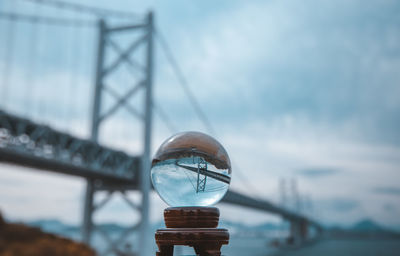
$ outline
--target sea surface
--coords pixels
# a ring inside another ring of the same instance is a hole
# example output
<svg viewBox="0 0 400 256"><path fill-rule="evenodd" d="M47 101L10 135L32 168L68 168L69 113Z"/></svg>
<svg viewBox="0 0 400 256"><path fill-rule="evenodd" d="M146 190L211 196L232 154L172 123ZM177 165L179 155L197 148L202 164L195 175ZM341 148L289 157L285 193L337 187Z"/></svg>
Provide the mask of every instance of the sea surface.
<svg viewBox="0 0 400 256"><path fill-rule="evenodd" d="M280 252L272 255L277 256L339 256L337 255L344 256L400 256L400 239L353 239L351 240L325 240L319 241L311 245L306 246L302 248L292 249L287 249ZM247 255L253 255L252 253Z"/></svg>
<svg viewBox="0 0 400 256"><path fill-rule="evenodd" d="M251 237L253 238L237 237L231 237L228 245L224 245L221 251L223 255L232 256L243 256L247 255L256 256L260 256L273 255L271 254L278 251L270 246L269 246L267 238L257 238ZM180 247L175 250L175 255L195 255L194 250L188 247Z"/></svg>
<svg viewBox="0 0 400 256"><path fill-rule="evenodd" d="M270 245L271 239L263 237L246 237L244 236L236 237L235 236L230 238L229 244L222 247L222 254L228 256L316 256L400 256L400 239L385 239L381 238L369 239L325 239L319 240L301 247L289 248L276 248ZM93 238L93 247L100 252L105 250L108 246L103 237L97 234ZM195 255L194 251L191 247L176 246L174 255ZM157 249L155 241L152 241L154 256ZM135 251L137 244L133 243L129 249ZM138 237L130 237L129 241L135 241ZM78 239L77 234L68 237ZM111 239L117 239L118 236L111 235Z"/></svg>
<svg viewBox="0 0 400 256"><path fill-rule="evenodd" d="M234 238L230 240L230 244L222 247L222 254L228 256L293 256L374 256L400 256L400 240L390 239L339 240L320 240L302 247L277 249L271 247L265 239L257 238L245 238ZM195 255L192 249L186 247L184 248L176 248L179 250L175 250L175 255Z"/></svg>

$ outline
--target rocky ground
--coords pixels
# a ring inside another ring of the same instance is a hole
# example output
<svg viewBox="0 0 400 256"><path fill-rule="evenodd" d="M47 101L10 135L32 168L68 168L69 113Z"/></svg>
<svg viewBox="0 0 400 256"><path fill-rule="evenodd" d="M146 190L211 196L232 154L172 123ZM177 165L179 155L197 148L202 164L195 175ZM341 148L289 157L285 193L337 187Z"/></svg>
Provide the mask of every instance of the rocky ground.
<svg viewBox="0 0 400 256"><path fill-rule="evenodd" d="M0 256L96 256L95 252L90 248L83 244L75 242L75 241L57 236L52 234L45 233L38 228L29 227L22 224L6 223L0 213Z"/></svg>

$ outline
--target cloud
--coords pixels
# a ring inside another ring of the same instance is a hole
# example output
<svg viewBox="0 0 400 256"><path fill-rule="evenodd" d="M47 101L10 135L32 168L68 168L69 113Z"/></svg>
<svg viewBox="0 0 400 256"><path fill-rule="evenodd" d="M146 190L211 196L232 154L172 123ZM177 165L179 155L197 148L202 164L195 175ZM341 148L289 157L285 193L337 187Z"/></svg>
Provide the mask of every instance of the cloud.
<svg viewBox="0 0 400 256"><path fill-rule="evenodd" d="M321 177L334 175L340 172L339 170L335 169L317 168L311 168L309 169L304 169L297 171L297 173L303 176L310 178L316 178Z"/></svg>
<svg viewBox="0 0 400 256"><path fill-rule="evenodd" d="M400 187L377 187L372 190L375 193L379 194L388 195L399 196L400 194Z"/></svg>
<svg viewBox="0 0 400 256"><path fill-rule="evenodd" d="M79 178L58 174L52 174L28 168L5 164L0 164L0 209L6 217L13 220L31 220L45 218L56 218L71 223L78 223L80 218L84 188L84 180ZM12 186L4 186L11 181Z"/></svg>
<svg viewBox="0 0 400 256"><path fill-rule="evenodd" d="M396 206L395 205L390 203L387 203L383 205L383 210L389 213L393 213L397 212Z"/></svg>
<svg viewBox="0 0 400 256"><path fill-rule="evenodd" d="M317 206L318 206L323 210L333 212L341 213L345 213L350 212L360 207L360 203L358 200L347 198L329 198L331 199L327 199L317 202Z"/></svg>
<svg viewBox="0 0 400 256"><path fill-rule="evenodd" d="M287 3L280 1L261 2L244 2L241 6L207 17L201 26L187 28L186 35L176 47L179 55L177 59L183 63L185 73L190 74L191 87L196 89L196 94L203 101L208 103L203 106L216 124L224 121L251 122L261 118L273 122L276 117L288 115L298 118L307 117L317 126L327 122L332 129L346 127L350 122L364 140L374 139L383 140L387 143L400 142L397 132L400 122L397 114L400 108L396 96L400 93L397 85L400 78L397 72L400 62L397 56L399 32L392 29L387 29L387 25L398 24L398 19L387 23L382 21L385 12L373 13L382 8L387 11L397 7L392 3L372 3L376 8L365 7L361 1L336 1L332 3L325 1L310 1L306 4ZM310 6L318 6L319 13L314 12ZM373 18L367 20L363 15ZM177 104L171 103L170 108Z"/></svg>

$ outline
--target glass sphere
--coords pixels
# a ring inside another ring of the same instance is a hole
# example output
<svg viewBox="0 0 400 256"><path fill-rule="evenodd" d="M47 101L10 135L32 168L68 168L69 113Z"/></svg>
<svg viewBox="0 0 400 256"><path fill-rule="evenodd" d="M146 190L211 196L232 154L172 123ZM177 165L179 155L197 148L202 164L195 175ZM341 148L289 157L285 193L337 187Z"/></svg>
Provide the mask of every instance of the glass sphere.
<svg viewBox="0 0 400 256"><path fill-rule="evenodd" d="M227 191L230 183L231 175L231 165L229 157L226 151L220 143L210 136L199 132L183 132L175 135L166 140L160 147L156 153L152 161L151 178L154 188L162 199L170 206L209 206L215 204L220 201Z"/></svg>

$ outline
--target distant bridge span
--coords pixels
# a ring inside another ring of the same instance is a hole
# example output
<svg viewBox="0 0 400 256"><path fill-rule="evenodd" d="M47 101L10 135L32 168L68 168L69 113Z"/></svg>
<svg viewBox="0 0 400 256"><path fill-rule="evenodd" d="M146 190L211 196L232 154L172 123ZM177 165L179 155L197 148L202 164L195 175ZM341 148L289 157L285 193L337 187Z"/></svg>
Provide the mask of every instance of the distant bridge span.
<svg viewBox="0 0 400 256"><path fill-rule="evenodd" d="M28 120L0 111L0 162L5 162L28 167L92 179L102 181L102 184L108 188L115 187L119 189L123 188L131 190L139 190L139 184L138 179L141 157L130 156L123 152L107 148L100 145L89 140L79 139L68 134L57 131L47 126L40 125ZM291 222L306 222L310 225L320 229L322 228L320 224L303 216L279 207L268 201L256 199L234 191L229 190L221 202L259 210L278 215Z"/></svg>

